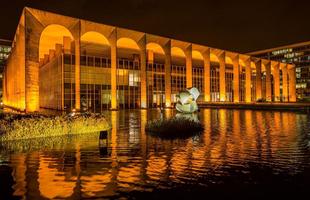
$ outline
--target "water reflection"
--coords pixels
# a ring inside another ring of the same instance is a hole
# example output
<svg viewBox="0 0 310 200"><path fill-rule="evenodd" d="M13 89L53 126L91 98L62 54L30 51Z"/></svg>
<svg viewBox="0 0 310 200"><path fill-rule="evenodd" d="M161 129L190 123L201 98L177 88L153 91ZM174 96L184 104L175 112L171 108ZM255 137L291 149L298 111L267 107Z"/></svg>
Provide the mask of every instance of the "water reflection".
<svg viewBox="0 0 310 200"><path fill-rule="evenodd" d="M73 199L101 197L112 198L124 196L132 191L151 191L162 189L177 188L182 184L207 187L214 184L222 184L230 178L244 177L237 181L244 183L265 183L261 180L256 178L256 173L271 173L270 176L277 176L283 174L294 177L301 174L309 179L310 163L309 149L310 125L309 116L302 114L286 112L269 112L242 110L214 110L206 109L200 111L198 117L205 125L204 134L184 140L162 140L145 134L144 127L147 121L160 117L160 112L155 110L113 111L105 114L111 119L112 129L108 137L108 144L102 149L98 143L98 134L86 136L63 138L49 138L44 145L44 140L21 141L10 144L2 144L0 148L0 159L8 162L0 162L0 176L10 173L11 180L1 178L1 184L11 183L12 191L6 191L5 196L26 199ZM164 117L170 117L175 114L173 110L167 110Z"/></svg>

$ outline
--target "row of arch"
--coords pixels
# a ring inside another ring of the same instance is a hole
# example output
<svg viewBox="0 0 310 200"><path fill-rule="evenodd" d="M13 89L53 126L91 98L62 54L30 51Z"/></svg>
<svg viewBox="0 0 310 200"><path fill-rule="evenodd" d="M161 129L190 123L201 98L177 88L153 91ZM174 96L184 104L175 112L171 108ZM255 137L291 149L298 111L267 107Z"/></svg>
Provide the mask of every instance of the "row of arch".
<svg viewBox="0 0 310 200"><path fill-rule="evenodd" d="M71 32L65 27L61 25L55 24L51 24L44 28L40 36L39 47L39 58L43 58L45 54L48 54L50 49L54 49L56 44L63 44L63 37L67 37L71 39L72 43L75 39L76 40ZM109 39L101 33L94 31L87 31L80 37L80 41L83 42L94 43L105 46L110 49L111 45ZM117 47L120 48L132 49L140 52L141 48L138 43L138 42L131 38L127 37L122 37L117 39ZM168 52L164 50L163 45L152 41L146 44L146 50L150 50L157 54L164 55ZM185 49L180 47L175 46L171 46L171 56L182 57L186 57ZM196 60L204 60L203 53L198 50L192 49L191 54L192 58ZM210 53L210 62L219 62L219 56L214 53ZM233 58L227 54L225 57L225 63L233 65ZM239 64L242 66L246 66L244 59L239 59ZM255 68L253 64L252 63L252 68Z"/></svg>
<svg viewBox="0 0 310 200"><path fill-rule="evenodd" d="M55 49L55 44L63 44L63 46L70 46L71 53L75 54L75 70L74 74L77 82L74 87L76 94L80 94L80 81L81 77L80 68L80 56L83 57L83 50L85 43L96 43L111 49L107 53L111 55L111 96L115 98L117 87L117 60L123 48L130 49L140 56L141 66L141 102L146 102L146 94L142 94L146 89L146 78L147 50L151 50L158 55L164 55L164 66L166 75L165 84L168 92L164 95L170 98L168 84L171 84L170 70L168 66L173 64L177 58L182 58L182 62L186 64L186 86L192 85L192 72L191 68L196 65L195 61L199 60L205 68L215 62L220 66L220 83L225 82L225 65L241 66L246 68L248 72L257 67L256 62L261 61L261 71L267 71L270 75L273 67L268 60L252 60L252 57L248 56L180 41L126 29L60 15L30 8L25 8L20 19L13 44L12 54L8 64L5 70L4 98L5 104L21 110L31 111L39 111L39 90L40 78L39 74L40 64L40 59L50 53L49 49ZM220 85L221 96L225 96L225 84ZM290 86L293 96L295 87L294 80ZM204 70L205 81L210 75L205 72L209 70ZM80 101L80 96L75 95L77 105ZM69 38L69 43L64 44L64 37ZM205 86L205 91L210 91L210 89ZM292 77L295 75L291 71Z"/></svg>

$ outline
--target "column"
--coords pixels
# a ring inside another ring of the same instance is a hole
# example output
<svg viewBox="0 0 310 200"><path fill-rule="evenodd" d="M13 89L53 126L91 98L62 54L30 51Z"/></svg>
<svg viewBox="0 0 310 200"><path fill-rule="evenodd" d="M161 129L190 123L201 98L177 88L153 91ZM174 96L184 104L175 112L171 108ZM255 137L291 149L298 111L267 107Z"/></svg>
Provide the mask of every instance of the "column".
<svg viewBox="0 0 310 200"><path fill-rule="evenodd" d="M272 95L271 92L271 63L269 62L265 65L266 69L266 101L269 101L270 103Z"/></svg>
<svg viewBox="0 0 310 200"><path fill-rule="evenodd" d="M147 53L148 57L147 55L147 62L148 64L152 64L153 66L154 62L154 52L152 50L148 50Z"/></svg>
<svg viewBox="0 0 310 200"><path fill-rule="evenodd" d="M283 65L282 72L282 93L283 101L286 102L288 101L288 80L287 82L288 78L287 65L285 65L287 64Z"/></svg>
<svg viewBox="0 0 310 200"><path fill-rule="evenodd" d="M151 79L149 75L148 77L148 74L146 74L147 78L146 80L147 90L147 104L148 106L150 101L153 102L153 93L150 94L148 89L149 85L149 83L154 84L154 75L152 71L151 75ZM151 64L152 70L155 69L153 68L154 60L154 52L151 50L147 50L147 67L148 69Z"/></svg>
<svg viewBox="0 0 310 200"><path fill-rule="evenodd" d="M295 66L293 65L291 65L288 74L289 72L289 101L292 102L296 102L296 73Z"/></svg>
<svg viewBox="0 0 310 200"><path fill-rule="evenodd" d="M171 41L170 39L164 47L165 57L165 93L166 107L170 107L171 105Z"/></svg>
<svg viewBox="0 0 310 200"><path fill-rule="evenodd" d="M147 87L146 80L147 76L146 67L146 35L144 35L140 40L138 43L138 44L140 48L140 72L141 90L141 108L147 108Z"/></svg>
<svg viewBox="0 0 310 200"><path fill-rule="evenodd" d="M239 59L239 55L236 55L233 59L233 84L234 98L234 102L237 103L240 101L239 94L239 82L240 84L239 78L240 74Z"/></svg>
<svg viewBox="0 0 310 200"><path fill-rule="evenodd" d="M80 110L80 38L77 38L75 41L75 108L76 110Z"/></svg>
<svg viewBox="0 0 310 200"><path fill-rule="evenodd" d="M204 63L204 101L206 102L210 102L211 98L210 97L210 78L211 80L210 71L210 49L209 49L205 51L203 55Z"/></svg>
<svg viewBox="0 0 310 200"><path fill-rule="evenodd" d="M280 75L279 70L280 64L278 63L276 63L273 68L273 72L274 84L274 101L280 101Z"/></svg>
<svg viewBox="0 0 310 200"><path fill-rule="evenodd" d="M115 29L111 34L109 40L111 47L111 109L114 110L118 108L117 101L117 30Z"/></svg>
<svg viewBox="0 0 310 200"><path fill-rule="evenodd" d="M190 44L186 49L185 53L186 57L186 88L188 88L192 87L192 45Z"/></svg>
<svg viewBox="0 0 310 200"><path fill-rule="evenodd" d="M219 76L220 92L220 101L225 101L226 99L226 88L225 73L226 69L225 62L225 52L221 53L218 57L219 57L220 70L219 74L220 78Z"/></svg>
<svg viewBox="0 0 310 200"><path fill-rule="evenodd" d="M245 83L245 89L246 87L245 96L245 101L248 103L252 102L251 101L251 76L252 72L251 67L251 61L249 57L245 63L246 66L245 67L246 78Z"/></svg>
<svg viewBox="0 0 310 200"><path fill-rule="evenodd" d="M262 71L261 67L262 61L260 60L255 63L256 69L256 101L261 99L262 97Z"/></svg>

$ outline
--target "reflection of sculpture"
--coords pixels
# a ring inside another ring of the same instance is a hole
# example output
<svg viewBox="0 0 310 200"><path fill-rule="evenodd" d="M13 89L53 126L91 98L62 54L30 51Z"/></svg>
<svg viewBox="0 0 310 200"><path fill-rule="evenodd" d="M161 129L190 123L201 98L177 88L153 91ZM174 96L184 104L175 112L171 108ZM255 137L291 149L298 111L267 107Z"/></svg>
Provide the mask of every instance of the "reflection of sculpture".
<svg viewBox="0 0 310 200"><path fill-rule="evenodd" d="M182 91L177 95L178 99L178 103L176 104L176 108L179 112L184 113L192 113L197 111L198 110L198 106L196 102L197 98L199 97L200 93L197 88L193 87L188 89L187 89L184 91Z"/></svg>

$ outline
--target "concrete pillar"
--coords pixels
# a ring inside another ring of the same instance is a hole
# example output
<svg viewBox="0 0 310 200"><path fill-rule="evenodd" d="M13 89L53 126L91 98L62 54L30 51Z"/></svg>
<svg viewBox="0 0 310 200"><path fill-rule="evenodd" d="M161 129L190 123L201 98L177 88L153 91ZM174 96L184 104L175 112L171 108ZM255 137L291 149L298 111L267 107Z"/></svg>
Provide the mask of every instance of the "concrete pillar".
<svg viewBox="0 0 310 200"><path fill-rule="evenodd" d="M147 85L146 78L147 80L146 63L146 36L145 34L142 38L138 43L138 44L140 48L140 72L141 90L141 108L147 108Z"/></svg>
<svg viewBox="0 0 310 200"><path fill-rule="evenodd" d="M272 100L271 87L271 63L269 62L265 65L266 69L266 101L270 101L269 102Z"/></svg>
<svg viewBox="0 0 310 200"><path fill-rule="evenodd" d="M286 102L288 101L288 78L287 65L285 64L282 68L282 93L283 101Z"/></svg>
<svg viewBox="0 0 310 200"><path fill-rule="evenodd" d="M75 108L76 110L80 110L80 75L81 77L80 72L80 38L76 38L75 41Z"/></svg>
<svg viewBox="0 0 310 200"><path fill-rule="evenodd" d="M256 100L258 100L262 98L262 67L261 69L262 61L260 60L255 63L256 71Z"/></svg>
<svg viewBox="0 0 310 200"><path fill-rule="evenodd" d="M192 87L192 45L189 45L186 50L185 52L186 58L186 88L188 88Z"/></svg>
<svg viewBox="0 0 310 200"><path fill-rule="evenodd" d="M273 71L274 85L274 101L276 101L276 102L280 101L280 75L279 71L280 65L279 63L275 63L273 67Z"/></svg>
<svg viewBox="0 0 310 200"><path fill-rule="evenodd" d="M166 104L165 102L166 107L171 107L171 41L170 39L164 47L165 57L165 96Z"/></svg>
<svg viewBox="0 0 310 200"><path fill-rule="evenodd" d="M147 67L148 69L149 65L151 65L153 70L154 60L154 52L151 50L147 50ZM147 88L148 88L149 82L153 85L154 83L154 76L152 72L151 76L152 76L150 80L148 74L147 77L146 82ZM153 102L153 94L149 95L148 92L148 90L147 91L147 101L150 102L150 101ZM150 98L152 99L149 99Z"/></svg>
<svg viewBox="0 0 310 200"><path fill-rule="evenodd" d="M247 60L245 63L246 67L245 65L245 71L246 75L245 86L246 89L245 94L245 102L250 103L251 101L251 76L252 72L251 67L251 61L252 60L248 59Z"/></svg>
<svg viewBox="0 0 310 200"><path fill-rule="evenodd" d="M211 80L210 71L210 48L203 53L204 65L204 101L206 102L210 102L211 98L210 97L210 78Z"/></svg>
<svg viewBox="0 0 310 200"><path fill-rule="evenodd" d="M240 101L239 92L239 85L240 83L239 78L240 74L239 59L239 55L236 55L233 59L233 81L234 97L234 102L237 103Z"/></svg>
<svg viewBox="0 0 310 200"><path fill-rule="evenodd" d="M66 36L64 37L63 38L63 45L64 53L69 54L71 53L71 38Z"/></svg>
<svg viewBox="0 0 310 200"><path fill-rule="evenodd" d="M220 92L220 101L226 101L226 85L225 74L226 70L225 61L225 52L221 53L218 57L219 57L219 63L220 67L219 76Z"/></svg>
<svg viewBox="0 0 310 200"><path fill-rule="evenodd" d="M154 64L154 52L152 50L148 50L147 53L147 58L148 64Z"/></svg>
<svg viewBox="0 0 310 200"><path fill-rule="evenodd" d="M289 101L292 102L296 102L296 73L295 66L293 65L291 65L288 71L289 77Z"/></svg>
<svg viewBox="0 0 310 200"><path fill-rule="evenodd" d="M115 29L111 34L109 40L111 47L111 109L114 110L118 108L117 103L117 30Z"/></svg>
<svg viewBox="0 0 310 200"><path fill-rule="evenodd" d="M24 63L19 59L24 59L25 61L25 104L26 112L32 112L39 111L39 47L40 35L44 28L41 23L40 25L27 11L25 19L25 23L28 25L25 28L25 39L21 33L19 36L19 41L26 41L25 42L25 57L18 55L17 56L16 64ZM16 45L17 51L20 44L20 42ZM14 105L14 107L18 108L18 102ZM18 95L13 97L15 98L19 96ZM22 52L16 52L19 54ZM14 89L15 87L11 88Z"/></svg>

